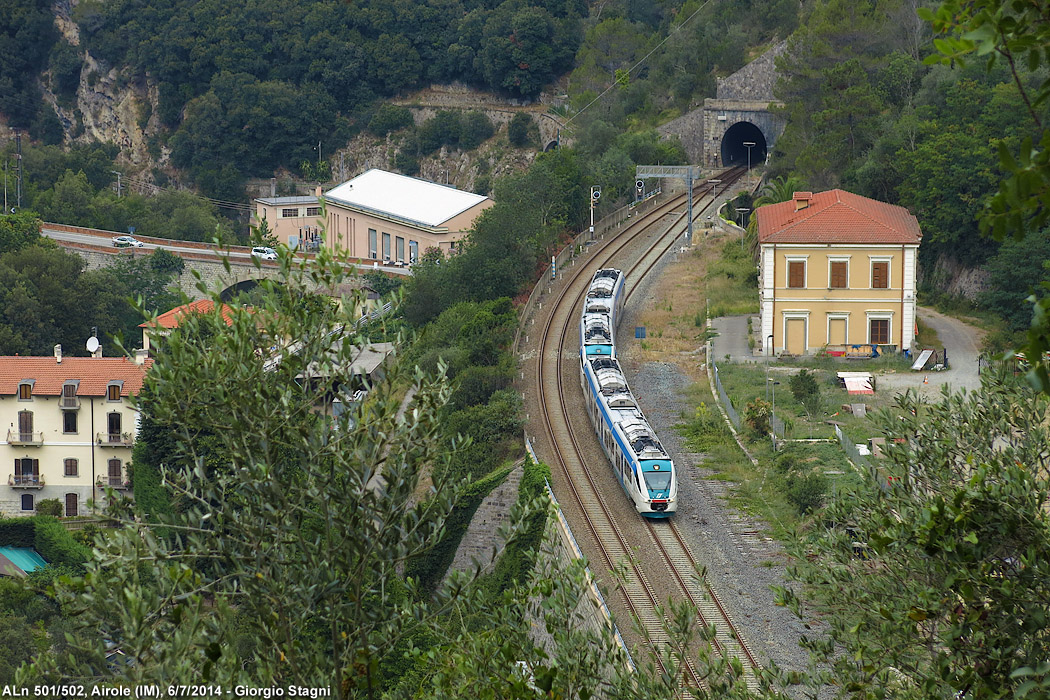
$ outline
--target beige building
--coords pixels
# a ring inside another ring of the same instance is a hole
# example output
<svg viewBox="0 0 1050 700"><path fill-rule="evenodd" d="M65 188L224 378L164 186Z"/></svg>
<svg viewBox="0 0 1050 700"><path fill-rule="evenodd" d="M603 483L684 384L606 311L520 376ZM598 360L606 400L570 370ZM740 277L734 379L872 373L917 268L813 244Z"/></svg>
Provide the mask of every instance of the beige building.
<svg viewBox="0 0 1050 700"><path fill-rule="evenodd" d="M809 355L824 349L835 354L877 345L880 351L911 350L915 335L916 265L921 233L917 220L906 209L836 189L820 193L796 192L791 201L761 207L756 211L760 252L759 279L762 348L765 354Z"/></svg>
<svg viewBox="0 0 1050 700"><path fill-rule="evenodd" d="M41 499L59 499L66 516L87 514L89 499L104 500L106 486L126 492L130 489L128 468L138 427L138 414L128 400L139 392L151 362L141 350L134 360L118 357L62 357L61 347L56 345L54 357L0 357L0 420L9 424L0 433L0 450L6 451L7 476L0 483L0 515L32 515Z"/></svg>
<svg viewBox="0 0 1050 700"><path fill-rule="evenodd" d="M291 248L301 248L310 249L320 244L321 236L321 206L317 196L289 196L281 197L258 198L254 200L255 209L253 216L255 225L259 225L265 220L270 230L280 243Z"/></svg>
<svg viewBox="0 0 1050 700"><path fill-rule="evenodd" d="M454 188L376 169L372 169L326 192L327 228L325 245L337 252L367 261L372 260L382 263L413 263L429 248L436 248L447 254L455 250L456 245L469 231L480 213L495 203L488 197L458 190Z"/></svg>

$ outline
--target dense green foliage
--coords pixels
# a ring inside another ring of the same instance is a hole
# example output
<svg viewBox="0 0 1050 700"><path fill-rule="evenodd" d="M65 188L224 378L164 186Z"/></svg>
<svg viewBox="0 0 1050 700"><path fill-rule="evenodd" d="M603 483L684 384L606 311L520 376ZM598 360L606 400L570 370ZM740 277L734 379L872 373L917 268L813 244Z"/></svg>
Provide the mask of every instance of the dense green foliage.
<svg viewBox="0 0 1050 700"><path fill-rule="evenodd" d="M0 110L8 119L11 126L32 129L38 137L53 136L51 128L44 120L58 122L52 110L43 104L37 82L41 71L47 63L48 53L58 34L51 11L51 4L43 0L13 0L5 3L0 18L0 93L3 97Z"/></svg>
<svg viewBox="0 0 1050 700"><path fill-rule="evenodd" d="M164 312L180 303L179 294L168 287L180 269L171 265L171 254L155 254L139 258L128 255L117 256L111 265L86 272L84 258L64 251L46 239L22 248L22 238L13 250L0 249L0 354L50 355L55 344L61 344L68 355L82 354L85 341L97 327L101 339L123 338L128 347L137 347L141 337L141 314L131 305L131 299L139 296L150 313Z"/></svg>
<svg viewBox="0 0 1050 700"><path fill-rule="evenodd" d="M1024 679L1013 674L1023 667L1044 669L1038 673L1046 681L1047 638L1045 632L1050 616L1050 574L1043 552L1050 542L1050 525L1045 507L1050 479L1047 469L1047 402L1011 378L987 380L980 392L944 396L928 405L912 393L901 395L894 407L879 417L887 438L886 457L867 473L864 485L841 493L823 514L828 527L813 528L796 547L797 573L824 610L830 637L810 645L831 667L819 676L873 698L877 688L888 698L1018 697ZM789 592L785 601L796 602Z"/></svg>
<svg viewBox="0 0 1050 700"><path fill-rule="evenodd" d="M310 160L317 141L339 146L354 132L351 123L377 99L433 83L459 81L519 97L531 98L570 67L579 39L580 19L586 12L585 3L508 0L501 3L481 3L471 0L420 3L371 0L350 4L328 0L306 3L269 0L263 8L256 3L178 0L159 4L146 0L121 0L117 2L84 2L75 13L85 44L94 55L156 81L159 88L159 117L171 130L172 162L189 170L208 193L229 199L243 177ZM379 110L369 124L380 135L407 125L403 113Z"/></svg>
<svg viewBox="0 0 1050 700"><path fill-rule="evenodd" d="M944 256L969 265L985 263L997 250L997 243L980 235L977 216L993 194L1000 177L998 147L1014 151L1035 126L1009 71L1004 67L989 71L977 66L953 70L923 65L930 30L915 12L920 3L885 0L863 6L840 0L824 0L814 4L806 22L790 42L788 54L780 61L783 78L777 92L784 101L788 127L774 149L774 167L777 172L792 171L813 188L841 186L864 195L908 207L918 217L924 233L921 262L931 268L937 259ZM1028 85L1037 79L1023 72L1022 83ZM1045 118L1050 108L1045 104L1038 109Z"/></svg>
<svg viewBox="0 0 1050 700"><path fill-rule="evenodd" d="M246 241L246 230L235 231L235 225L212 204L187 192L162 190L149 197L130 191L126 183L121 198L114 190L117 148L110 144L74 145L67 151L55 146L33 146L23 144L24 187L22 203L46 221L116 231L127 231L134 226L136 234L172 239L210 241L217 237L226 242ZM2 152L4 158L11 158L15 147L8 143Z"/></svg>

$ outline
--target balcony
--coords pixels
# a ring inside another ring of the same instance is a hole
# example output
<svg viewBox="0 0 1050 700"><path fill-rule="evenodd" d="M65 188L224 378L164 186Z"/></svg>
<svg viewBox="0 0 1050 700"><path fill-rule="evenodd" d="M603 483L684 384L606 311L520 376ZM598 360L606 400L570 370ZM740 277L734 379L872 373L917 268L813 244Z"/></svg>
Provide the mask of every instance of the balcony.
<svg viewBox="0 0 1050 700"><path fill-rule="evenodd" d="M79 410L81 406L80 398L75 396L73 397L68 397L64 396L59 398L59 408L62 410Z"/></svg>
<svg viewBox="0 0 1050 700"><path fill-rule="evenodd" d="M11 474L8 481L9 486L16 488L33 488L38 489L45 487L45 482L42 475L34 474L29 474L17 475Z"/></svg>
<svg viewBox="0 0 1050 700"><path fill-rule="evenodd" d="M43 444L44 440L42 432L33 432L35 431L24 432L17 430L9 430L7 433L7 442L11 445L19 445L24 446L26 445L39 446Z"/></svg>
<svg viewBox="0 0 1050 700"><path fill-rule="evenodd" d="M97 443L102 446L119 447L133 447L134 440L130 433L124 433L97 433Z"/></svg>
<svg viewBox="0 0 1050 700"><path fill-rule="evenodd" d="M124 480L124 477L105 477L99 476L96 482L96 486L101 489L110 488L121 491L131 490L132 486L130 482Z"/></svg>

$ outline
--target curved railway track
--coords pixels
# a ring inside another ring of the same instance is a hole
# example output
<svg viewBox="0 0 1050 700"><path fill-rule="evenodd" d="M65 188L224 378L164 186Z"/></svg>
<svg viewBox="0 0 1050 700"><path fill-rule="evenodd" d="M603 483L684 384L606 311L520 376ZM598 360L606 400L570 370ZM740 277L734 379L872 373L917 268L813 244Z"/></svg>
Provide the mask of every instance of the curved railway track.
<svg viewBox="0 0 1050 700"><path fill-rule="evenodd" d="M585 526L596 544L603 564L610 570L620 570L625 603L631 615L638 620L646 643L658 650L667 640L659 611L662 602L648 575L631 555L632 544L617 521L584 455L583 439L594 439L578 435L569 418L582 412L582 406L571 405L565 386L565 362L578 363L578 349L570 339L576 339L577 310L590 278L582 265L552 302L552 308L541 331L540 352L536 378L543 420L554 458L566 478L573 500L584 515ZM696 575L699 565L672 519L657 523L648 520L646 528L655 551L660 551L677 596L684 596L697 611L698 624L716 629L711 645L724 657L738 656L745 665L746 683L753 686L759 664L715 592ZM606 265L625 251L635 238L686 201L684 194L656 208L632 223L630 227L592 252L587 271ZM635 281L626 296L629 300L639 280L644 278L676 243L680 234L675 232L687 214L682 214L658 237L643 255L625 270L626 279ZM726 191L746 170L737 167L719 174L720 188L707 184L693 190L701 198ZM698 687L703 681L690 659L683 672L682 681ZM701 216L709 205L694 209L694 221ZM597 469L608 471L604 458Z"/></svg>

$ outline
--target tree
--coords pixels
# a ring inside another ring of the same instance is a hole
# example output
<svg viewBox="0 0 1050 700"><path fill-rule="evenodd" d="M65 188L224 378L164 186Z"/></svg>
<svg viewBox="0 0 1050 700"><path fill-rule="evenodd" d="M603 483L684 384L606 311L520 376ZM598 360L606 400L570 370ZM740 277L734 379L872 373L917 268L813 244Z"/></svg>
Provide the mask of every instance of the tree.
<svg viewBox="0 0 1050 700"><path fill-rule="evenodd" d="M24 211L14 214L0 214L0 254L7 252L19 250L25 247L36 243L41 240L40 232L41 222L38 216L32 211Z"/></svg>
<svg viewBox="0 0 1050 700"><path fill-rule="evenodd" d="M517 112L508 124L508 139L512 145L520 148L528 145L530 136L530 128L533 124L532 116L525 112Z"/></svg>
<svg viewBox="0 0 1050 700"><path fill-rule="evenodd" d="M918 12L942 37L933 42L938 53L927 58L927 62L963 66L972 57L988 57L987 65L990 70L998 61L1008 66L1015 85L1023 98L1037 135L1025 138L1018 149L1012 152L1005 143L999 146L1000 167L1009 175L1000 182L998 191L989 201L980 218L982 229L1000 240L1008 236L1023 238L1028 232L1040 230L1050 222L1050 124L1046 121L1045 106L1050 94L1050 80L1031 84L1025 71L1035 73L1050 60L1044 49L1050 42L1050 24L1046 23L1045 7L1038 3L1013 2L1005 4L992 0L944 0L934 11L923 7ZM1029 358L1042 358L1050 349L1050 296L1034 301L1033 318L1026 345L1022 348ZM1033 362L1028 377L1042 392L1050 394L1050 374L1045 362Z"/></svg>
<svg viewBox="0 0 1050 700"><path fill-rule="evenodd" d="M1041 554L1050 543L1050 519L1044 507L1050 478L1046 453L1048 401L1009 377L987 378L979 393L942 395L937 403L927 404L912 392L900 395L892 408L877 417L887 439L885 458L868 471L863 486L846 489L822 514L826 527L816 528L795 546L798 576L825 611L830 637L808 644L831 668L819 678L862 693L880 689L881 696L895 698L1024 697L1025 679L1016 675L1020 669L1037 669L1044 680L1050 643L1044 632L1050 621L1050 564ZM799 602L789 591L781 591L788 605Z"/></svg>

